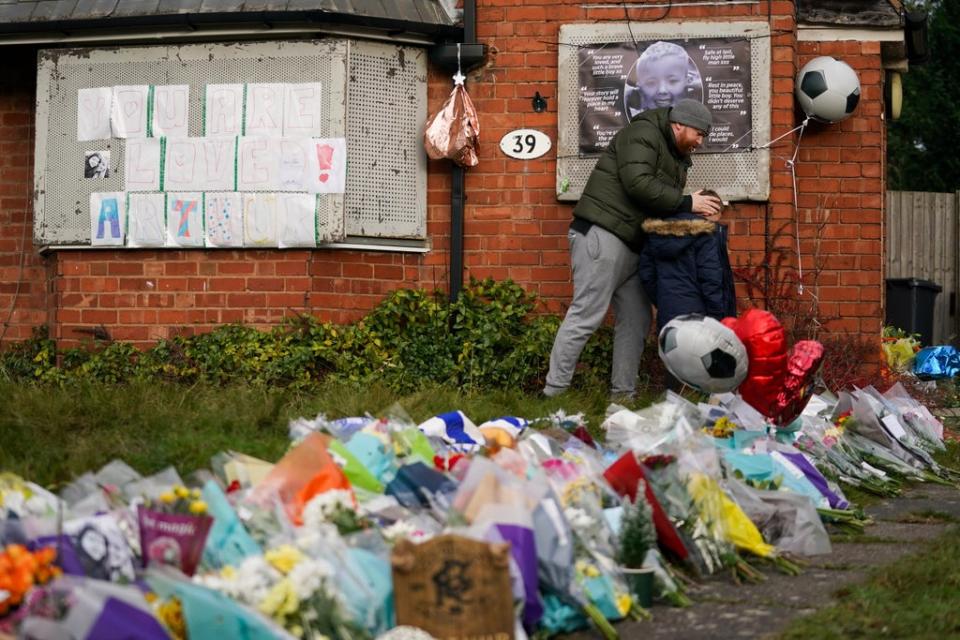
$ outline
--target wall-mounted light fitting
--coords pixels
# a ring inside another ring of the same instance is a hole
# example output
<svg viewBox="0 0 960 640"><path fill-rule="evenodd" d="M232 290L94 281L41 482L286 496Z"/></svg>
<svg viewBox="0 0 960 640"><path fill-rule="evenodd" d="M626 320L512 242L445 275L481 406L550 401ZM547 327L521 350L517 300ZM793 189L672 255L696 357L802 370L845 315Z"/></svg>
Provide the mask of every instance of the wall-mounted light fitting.
<svg viewBox="0 0 960 640"><path fill-rule="evenodd" d="M535 112L540 113L547 109L547 100L537 91L532 99L532 107Z"/></svg>

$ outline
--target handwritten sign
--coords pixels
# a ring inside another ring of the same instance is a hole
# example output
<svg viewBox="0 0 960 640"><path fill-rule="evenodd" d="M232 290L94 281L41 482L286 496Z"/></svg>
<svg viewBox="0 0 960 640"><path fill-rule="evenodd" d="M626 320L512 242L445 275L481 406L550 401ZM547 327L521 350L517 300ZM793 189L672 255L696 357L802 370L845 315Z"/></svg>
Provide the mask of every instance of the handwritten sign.
<svg viewBox="0 0 960 640"><path fill-rule="evenodd" d="M111 110L111 125L113 136L117 138L147 138L147 124L149 85L136 85L134 86L113 86L113 98Z"/></svg>
<svg viewBox="0 0 960 640"><path fill-rule="evenodd" d="M392 561L397 623L421 628L441 640L513 640L514 621L509 572L509 544L490 544L453 535L443 535L418 545L403 539L394 546Z"/></svg>
<svg viewBox="0 0 960 640"><path fill-rule="evenodd" d="M234 185L234 139L224 138L172 138L167 140L164 161L164 190L192 190L215 191L232 190Z"/></svg>
<svg viewBox="0 0 960 640"><path fill-rule="evenodd" d="M242 198L242 210L244 229L244 247L278 247L277 222L280 215L278 194L270 193L243 193Z"/></svg>
<svg viewBox="0 0 960 640"><path fill-rule="evenodd" d="M124 193L120 192L90 193L91 245L96 246L122 246L124 242L126 216Z"/></svg>
<svg viewBox="0 0 960 640"><path fill-rule="evenodd" d="M78 141L85 141L107 139L111 138L111 127L110 122L113 93L112 87L102 87L98 88L78 89L77 121L78 130L77 135Z"/></svg>
<svg viewBox="0 0 960 640"><path fill-rule="evenodd" d="M243 214L241 195L235 192L230 193L206 193L204 198L205 212L205 245L209 247L243 247Z"/></svg>
<svg viewBox="0 0 960 640"><path fill-rule="evenodd" d="M157 139L140 138L142 139L128 139L125 144L124 180L126 191L159 191L160 185L161 140Z"/></svg>
<svg viewBox="0 0 960 640"><path fill-rule="evenodd" d="M549 137L541 131L530 129L518 129L505 134L500 142L501 151L510 157L525 160L541 157L549 151L552 145Z"/></svg>
<svg viewBox="0 0 960 640"><path fill-rule="evenodd" d="M153 137L187 137L189 125L189 85L162 85L154 87L152 133Z"/></svg>
<svg viewBox="0 0 960 640"><path fill-rule="evenodd" d="M311 193L341 193L345 190L346 149L345 138L280 138L240 137L238 141L237 189L241 191L303 191Z"/></svg>
<svg viewBox="0 0 960 640"><path fill-rule="evenodd" d="M127 245L133 247L163 247L166 239L165 216L165 198L163 193L129 193L128 198L128 228Z"/></svg>
<svg viewBox="0 0 960 640"><path fill-rule="evenodd" d="M233 137L241 135L242 131L244 98L244 84L217 84L206 86L204 116L204 135L215 137Z"/></svg>
<svg viewBox="0 0 960 640"><path fill-rule="evenodd" d="M322 83L285 84L283 133L284 137L309 137L322 135Z"/></svg>
<svg viewBox="0 0 960 640"><path fill-rule="evenodd" d="M204 243L204 237L202 211L202 193L167 193L167 245L175 247L201 247Z"/></svg>
<svg viewBox="0 0 960 640"><path fill-rule="evenodd" d="M280 218L278 226L278 246L282 248L303 247L316 247L316 218L317 196L313 194L285 193L279 195Z"/></svg>
<svg viewBox="0 0 960 640"><path fill-rule="evenodd" d="M247 85L246 96L246 108L245 135L252 136L271 136L280 137L283 132L284 102L285 85L276 83L255 83Z"/></svg>

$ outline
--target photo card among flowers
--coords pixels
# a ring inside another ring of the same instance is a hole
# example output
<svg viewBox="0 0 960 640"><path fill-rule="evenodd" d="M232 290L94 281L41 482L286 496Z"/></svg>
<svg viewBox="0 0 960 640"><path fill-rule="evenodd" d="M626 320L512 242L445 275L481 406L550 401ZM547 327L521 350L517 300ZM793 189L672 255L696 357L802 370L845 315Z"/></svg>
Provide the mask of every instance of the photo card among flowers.
<svg viewBox="0 0 960 640"><path fill-rule="evenodd" d="M160 494L156 500L148 500L138 507L138 517L143 567L155 564L174 566L189 576L193 575L200 561L213 520L207 513L206 503L202 500L199 490L178 486Z"/></svg>

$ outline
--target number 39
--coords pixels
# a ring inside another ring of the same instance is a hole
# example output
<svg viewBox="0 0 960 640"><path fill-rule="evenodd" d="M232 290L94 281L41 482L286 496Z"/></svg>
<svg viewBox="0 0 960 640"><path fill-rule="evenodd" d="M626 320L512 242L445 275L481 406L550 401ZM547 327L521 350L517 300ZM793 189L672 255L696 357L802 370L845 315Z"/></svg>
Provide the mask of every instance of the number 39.
<svg viewBox="0 0 960 640"><path fill-rule="evenodd" d="M532 153L536 147L536 140L535 136L531 134L527 134L526 136L516 135L513 137L515 144L512 150L515 153L521 153L525 151L528 153Z"/></svg>
<svg viewBox="0 0 960 640"><path fill-rule="evenodd" d="M538 130L532 129L516 129L503 135L499 145L502 152L509 157L524 160L529 160L540 157L550 151L551 145L550 138Z"/></svg>

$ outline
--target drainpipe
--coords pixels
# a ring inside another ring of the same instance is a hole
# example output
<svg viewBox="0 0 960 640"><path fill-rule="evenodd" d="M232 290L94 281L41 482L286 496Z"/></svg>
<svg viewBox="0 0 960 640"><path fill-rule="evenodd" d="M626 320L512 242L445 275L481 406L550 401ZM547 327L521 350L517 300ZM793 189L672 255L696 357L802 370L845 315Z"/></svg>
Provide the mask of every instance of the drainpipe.
<svg viewBox="0 0 960 640"><path fill-rule="evenodd" d="M465 168L454 164L452 169L451 202L450 253L450 271L449 298L451 302L456 301L462 289L464 274L464 220L466 196L465 191ZM463 44L476 44L476 0L463 0Z"/></svg>

